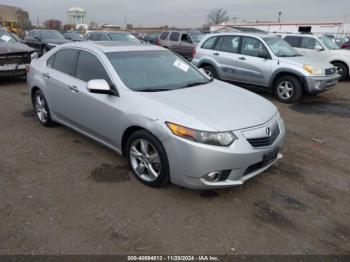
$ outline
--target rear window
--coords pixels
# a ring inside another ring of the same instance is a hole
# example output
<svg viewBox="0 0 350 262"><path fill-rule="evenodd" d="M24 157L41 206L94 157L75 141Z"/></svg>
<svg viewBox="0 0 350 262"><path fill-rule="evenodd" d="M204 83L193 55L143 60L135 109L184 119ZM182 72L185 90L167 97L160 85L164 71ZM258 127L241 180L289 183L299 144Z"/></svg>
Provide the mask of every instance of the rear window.
<svg viewBox="0 0 350 262"><path fill-rule="evenodd" d="M161 40L164 40L168 37L169 33L170 32L163 32L160 37Z"/></svg>
<svg viewBox="0 0 350 262"><path fill-rule="evenodd" d="M203 49L214 49L214 46L216 41L218 37L210 37L210 38L206 40L202 46Z"/></svg>
<svg viewBox="0 0 350 262"><path fill-rule="evenodd" d="M171 41L178 41L180 36L180 33L176 32L172 32L174 33L171 33L170 38Z"/></svg>
<svg viewBox="0 0 350 262"><path fill-rule="evenodd" d="M52 67L53 68L66 74L74 76L75 66L75 62L76 56L78 53L78 51L73 49L65 49L58 51L55 55L55 57L53 62Z"/></svg>

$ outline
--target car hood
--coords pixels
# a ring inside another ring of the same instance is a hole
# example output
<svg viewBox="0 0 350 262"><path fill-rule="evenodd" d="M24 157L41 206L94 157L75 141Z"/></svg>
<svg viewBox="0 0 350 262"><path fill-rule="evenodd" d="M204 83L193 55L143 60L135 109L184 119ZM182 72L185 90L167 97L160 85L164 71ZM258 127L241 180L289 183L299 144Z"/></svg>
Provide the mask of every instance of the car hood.
<svg viewBox="0 0 350 262"><path fill-rule="evenodd" d="M71 42L70 40L66 39L43 39L45 40L41 40L45 43L49 43L58 44L62 44Z"/></svg>
<svg viewBox="0 0 350 262"><path fill-rule="evenodd" d="M158 114L161 114L164 121L172 122L192 128L210 131L231 131L256 126L263 124L270 120L277 112L276 107L270 102L262 97L241 88L216 80L205 85L171 91L158 92L154 93L140 93L148 98Z"/></svg>
<svg viewBox="0 0 350 262"><path fill-rule="evenodd" d="M281 61L285 61L283 62L291 63L295 65L300 65L301 67L306 64L319 68L323 68L324 69L328 68L333 67L327 60L323 58L318 55L311 54L309 55L305 55L293 57L283 57L278 59Z"/></svg>
<svg viewBox="0 0 350 262"><path fill-rule="evenodd" d="M338 49L334 50L330 50L330 51L333 55L342 56L347 56L345 57L350 58L350 50L348 49Z"/></svg>
<svg viewBox="0 0 350 262"><path fill-rule="evenodd" d="M35 49L31 48L25 44L17 42L15 43L0 43L0 54L6 54L17 53L30 52L34 52L34 50Z"/></svg>

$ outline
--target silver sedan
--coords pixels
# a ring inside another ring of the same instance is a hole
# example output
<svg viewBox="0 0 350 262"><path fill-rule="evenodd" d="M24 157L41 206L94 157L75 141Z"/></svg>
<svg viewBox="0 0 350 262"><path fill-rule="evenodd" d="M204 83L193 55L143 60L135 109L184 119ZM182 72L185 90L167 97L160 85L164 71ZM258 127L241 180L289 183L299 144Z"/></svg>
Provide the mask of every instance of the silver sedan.
<svg viewBox="0 0 350 262"><path fill-rule="evenodd" d="M82 42L62 45L50 51L39 59L33 60L28 70L27 84L31 90L32 101L40 123L46 127L58 123L66 126L102 144L126 157L136 178L148 186L159 187L170 182L184 187L200 189L225 187L239 185L264 171L282 157L281 150L284 142L285 130L284 124L275 106L264 98L238 87L216 80L211 79L204 73L170 51L156 46L116 42Z"/></svg>

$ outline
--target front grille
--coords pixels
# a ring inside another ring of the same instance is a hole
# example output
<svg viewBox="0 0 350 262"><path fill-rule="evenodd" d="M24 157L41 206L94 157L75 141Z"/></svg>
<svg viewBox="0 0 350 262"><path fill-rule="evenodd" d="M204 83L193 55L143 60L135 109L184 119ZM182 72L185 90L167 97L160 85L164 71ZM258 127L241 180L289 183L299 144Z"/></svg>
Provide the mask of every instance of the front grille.
<svg viewBox="0 0 350 262"><path fill-rule="evenodd" d="M15 55L11 54L1 55L0 58L0 65L13 64L29 64L31 61L31 55L28 53L24 54L18 55L20 54Z"/></svg>
<svg viewBox="0 0 350 262"><path fill-rule="evenodd" d="M272 132L271 136L267 137L254 138L248 139L246 140L254 147L266 147L272 145L276 140L280 134L280 130L278 125L277 124L275 128Z"/></svg>
<svg viewBox="0 0 350 262"><path fill-rule="evenodd" d="M337 70L336 67L332 67L334 68L329 68L325 70L325 75L332 75L336 74Z"/></svg>

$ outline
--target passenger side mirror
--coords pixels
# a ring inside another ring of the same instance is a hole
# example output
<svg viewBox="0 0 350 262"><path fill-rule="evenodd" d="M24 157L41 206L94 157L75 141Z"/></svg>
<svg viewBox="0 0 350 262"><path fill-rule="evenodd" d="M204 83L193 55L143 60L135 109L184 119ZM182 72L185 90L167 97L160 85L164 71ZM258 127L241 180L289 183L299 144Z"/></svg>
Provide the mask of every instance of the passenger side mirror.
<svg viewBox="0 0 350 262"><path fill-rule="evenodd" d="M110 86L105 79L97 79L95 80L90 80L87 84L87 88L91 93L102 94L111 94L116 95L116 93Z"/></svg>

